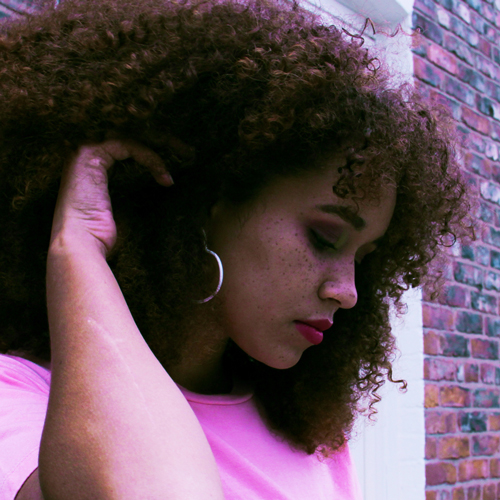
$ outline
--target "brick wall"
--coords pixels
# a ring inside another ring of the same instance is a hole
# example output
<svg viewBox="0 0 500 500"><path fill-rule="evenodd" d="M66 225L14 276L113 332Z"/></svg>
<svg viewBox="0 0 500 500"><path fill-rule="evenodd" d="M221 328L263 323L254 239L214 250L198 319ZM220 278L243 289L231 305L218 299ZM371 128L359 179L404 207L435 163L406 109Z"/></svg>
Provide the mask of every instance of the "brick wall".
<svg viewBox="0 0 500 500"><path fill-rule="evenodd" d="M33 8L33 4L32 0L0 0L0 20L5 17L16 16L22 15L24 12L28 12Z"/></svg>
<svg viewBox="0 0 500 500"><path fill-rule="evenodd" d="M463 155L463 167L477 201L477 218L481 225L477 242L453 249L448 277L448 289L438 301L431 303L425 291L423 308L426 445L426 500L500 500L500 373L499 350L500 326L500 168L499 158L500 136L500 0L488 0L415 0L413 26L421 28L423 36L414 51L414 68L416 83L428 97L446 105L456 119L460 132L466 136L467 145Z"/></svg>

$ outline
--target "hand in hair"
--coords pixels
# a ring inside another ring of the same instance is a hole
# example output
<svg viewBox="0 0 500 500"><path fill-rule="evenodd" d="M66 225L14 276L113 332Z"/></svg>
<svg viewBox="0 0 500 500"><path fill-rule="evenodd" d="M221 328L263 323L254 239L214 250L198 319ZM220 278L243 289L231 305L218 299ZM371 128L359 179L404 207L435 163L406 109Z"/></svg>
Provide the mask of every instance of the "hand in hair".
<svg viewBox="0 0 500 500"><path fill-rule="evenodd" d="M46 295L52 359L51 393L40 446L39 479L34 475L26 488L39 486L44 498L82 500L87 498L132 500L142 498L223 500L223 492L217 466L205 434L185 397L146 343L134 320L120 288L105 258L115 243L116 231L108 189L107 174L114 162L132 158L149 169L159 183L167 186L173 183L159 157L148 148L133 141L111 139L102 143L81 146L64 169L53 221L52 239L47 258Z"/></svg>
<svg viewBox="0 0 500 500"><path fill-rule="evenodd" d="M109 254L116 241L116 227L113 217L110 198L108 190L107 173L115 161L122 161L128 158L132 158L149 169L158 183L165 186L173 185L173 181L160 157L150 149L137 142L130 140L110 139L100 144L91 144L81 146L65 167L62 177L52 227L51 243L63 232L68 236L78 238L86 238L91 237L91 241L99 246L104 255Z"/></svg>

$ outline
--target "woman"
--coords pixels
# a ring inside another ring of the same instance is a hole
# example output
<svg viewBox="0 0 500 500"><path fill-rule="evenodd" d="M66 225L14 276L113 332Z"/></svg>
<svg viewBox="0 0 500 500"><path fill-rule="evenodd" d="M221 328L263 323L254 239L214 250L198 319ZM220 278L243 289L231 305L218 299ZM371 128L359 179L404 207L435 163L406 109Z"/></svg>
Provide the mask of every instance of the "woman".
<svg viewBox="0 0 500 500"><path fill-rule="evenodd" d="M453 154L454 136L445 119L409 89L392 87L387 73L363 46L363 38L324 24L295 4L276 3L125 1L66 0L55 11L50 7L28 20L4 25L0 42L3 146L1 152L1 274L2 332L0 440L3 498L69 499L90 498L254 499L359 498L346 441L355 417L378 400L377 389L389 378L394 345L388 318L389 307L407 287L422 284L440 245L467 231L464 189Z"/></svg>

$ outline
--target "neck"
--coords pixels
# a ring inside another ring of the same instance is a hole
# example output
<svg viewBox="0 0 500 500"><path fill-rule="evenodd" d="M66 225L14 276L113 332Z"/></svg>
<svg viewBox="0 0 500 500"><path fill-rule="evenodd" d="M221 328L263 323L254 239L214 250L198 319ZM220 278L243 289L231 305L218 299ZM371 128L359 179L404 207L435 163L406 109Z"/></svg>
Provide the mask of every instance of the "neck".
<svg viewBox="0 0 500 500"><path fill-rule="evenodd" d="M224 350L212 358L206 359L195 359L184 360L179 364L167 370L175 382L189 391L201 394L227 394L231 392L233 384L231 371L222 360Z"/></svg>
<svg viewBox="0 0 500 500"><path fill-rule="evenodd" d="M232 389L232 371L228 363L224 363L224 356L228 343L228 336L219 321L221 315L216 306L217 298L211 302L210 306L196 307L190 314L185 317L179 330L190 333L185 335L186 342L182 348L181 361L176 364L165 366L168 372L175 382L186 389L196 393L205 394L221 394L230 393Z"/></svg>

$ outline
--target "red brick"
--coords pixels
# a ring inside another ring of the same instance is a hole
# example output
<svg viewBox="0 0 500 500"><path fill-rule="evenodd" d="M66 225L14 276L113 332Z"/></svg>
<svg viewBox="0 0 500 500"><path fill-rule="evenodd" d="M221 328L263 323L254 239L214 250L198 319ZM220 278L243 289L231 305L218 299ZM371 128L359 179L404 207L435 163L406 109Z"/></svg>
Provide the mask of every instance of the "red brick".
<svg viewBox="0 0 500 500"><path fill-rule="evenodd" d="M492 478L496 478L500 477L500 459L496 458L490 460L490 475Z"/></svg>
<svg viewBox="0 0 500 500"><path fill-rule="evenodd" d="M492 171L491 171L493 179L497 182L500 180L500 167L495 164L493 164L492 167ZM497 132L498 131L500 134L500 127L498 127L498 125L494 123L498 128ZM488 219L484 220L487 222L491 222L491 220L486 220ZM497 139L498 140L500 139L500 135Z"/></svg>
<svg viewBox="0 0 500 500"><path fill-rule="evenodd" d="M470 455L469 439L466 437L445 436L447 437L440 438L437 443L437 454L438 458L443 459L450 459L465 458Z"/></svg>
<svg viewBox="0 0 500 500"><path fill-rule="evenodd" d="M481 200L475 207L473 215L480 220L489 224L495 224L495 215L492 209L488 203ZM494 282L493 277L490 277L488 281L484 283L487 290L497 289ZM495 178L500 178L500 168L493 165L492 168L492 174ZM489 256L489 251L487 254L486 251L482 259L485 259L480 262L483 265L489 266L490 261Z"/></svg>
<svg viewBox="0 0 500 500"><path fill-rule="evenodd" d="M439 493L436 491L429 491L429 490L425 492L426 494L425 500L438 500L437 494Z"/></svg>
<svg viewBox="0 0 500 500"><path fill-rule="evenodd" d="M485 500L497 500L496 493L496 488L494 484L491 484L483 486L483 494L482 499Z"/></svg>
<svg viewBox="0 0 500 500"><path fill-rule="evenodd" d="M443 298L443 302L448 305L454 307L467 307L468 302L468 298L467 289L461 286L449 286L446 290L446 292Z"/></svg>
<svg viewBox="0 0 500 500"><path fill-rule="evenodd" d="M445 413L433 411L426 411L425 420L425 426L427 434L437 434L452 433L456 432L457 428L457 418L455 413Z"/></svg>
<svg viewBox="0 0 500 500"><path fill-rule="evenodd" d="M491 137L496 140L499 140L500 138L500 124L496 123L497 122L492 122L492 132Z"/></svg>
<svg viewBox="0 0 500 500"><path fill-rule="evenodd" d="M479 267L466 264L459 262L454 262L454 276L455 280L459 282L467 285L476 286L483 286L483 270ZM498 195L500 200L500 192ZM480 333L479 331L474 333Z"/></svg>
<svg viewBox="0 0 500 500"><path fill-rule="evenodd" d="M424 16L421 16L418 11L414 11L414 24L417 29L422 33L422 36L439 44L442 45L443 39L443 30L434 22L428 19ZM427 5L431 2L425 2ZM433 19L433 16L430 17Z"/></svg>
<svg viewBox="0 0 500 500"><path fill-rule="evenodd" d="M497 300L495 296L473 291L471 294L471 307L475 310L486 313L493 314L497 311Z"/></svg>
<svg viewBox="0 0 500 500"><path fill-rule="evenodd" d="M471 106L475 106L474 92L471 92L470 87L453 77L448 76L444 78L443 89L447 95L450 95L461 101L467 105ZM461 116L461 106L460 109L456 110L454 116Z"/></svg>
<svg viewBox="0 0 500 500"><path fill-rule="evenodd" d="M464 21L468 24L470 24L471 20L471 12L469 8L463 3L459 2L455 2L451 4L451 6L452 12L458 16Z"/></svg>
<svg viewBox="0 0 500 500"><path fill-rule="evenodd" d="M428 459L432 459L436 458L437 453L436 448L436 439L427 437L426 439L425 450L425 458Z"/></svg>
<svg viewBox="0 0 500 500"><path fill-rule="evenodd" d="M466 106L462 106L462 118L463 122L473 129L478 131L486 135L490 135L491 126L488 118L473 111Z"/></svg>
<svg viewBox="0 0 500 500"><path fill-rule="evenodd" d="M494 203L500 203L500 188L496 184L490 183L485 187L482 182L481 187L481 196L486 199L488 199ZM500 248L500 232L496 230L491 227L484 225L483 230L482 238L484 242L495 246ZM493 262L493 267L495 267L495 262Z"/></svg>
<svg viewBox="0 0 500 500"><path fill-rule="evenodd" d="M480 72L489 77L494 79L498 78L497 70L495 64L490 60L478 54L476 57L476 67Z"/></svg>
<svg viewBox="0 0 500 500"><path fill-rule="evenodd" d="M440 337L440 350L441 354L445 356L456 357L469 357L470 355L468 345L469 338L463 336L451 333L443 333Z"/></svg>
<svg viewBox="0 0 500 500"><path fill-rule="evenodd" d="M461 461L459 464L458 475L459 481L462 482L468 481L476 479L484 479L489 477L489 467L488 460L482 459L477 459L475 460Z"/></svg>
<svg viewBox="0 0 500 500"><path fill-rule="evenodd" d="M470 405L469 400L469 394L468 390L457 386L443 386L439 388L441 405L445 407L465 407Z"/></svg>
<svg viewBox="0 0 500 500"><path fill-rule="evenodd" d="M454 316L453 311L440 307L433 307L428 304L423 303L423 326L428 328L432 328L440 330L452 330L454 326Z"/></svg>
<svg viewBox="0 0 500 500"><path fill-rule="evenodd" d="M467 65L462 64L458 63L458 76L460 80L470 85L481 92L484 92L486 88L486 84L484 76L474 69Z"/></svg>
<svg viewBox="0 0 500 500"><path fill-rule="evenodd" d="M500 408L500 391L497 389L485 389L481 388L473 390L472 397L472 403L474 407L483 408Z"/></svg>
<svg viewBox="0 0 500 500"><path fill-rule="evenodd" d="M495 16L496 18L495 7L490 7L487 3L483 3L481 7L480 12L482 16L493 24L495 23ZM496 3L498 9L498 2L497 4ZM492 2L493 4L496 2Z"/></svg>
<svg viewBox="0 0 500 500"><path fill-rule="evenodd" d="M426 61L415 55L414 55L413 59L414 67L414 73L415 77L435 87L440 88L442 84L443 77L443 73L439 69L435 68L430 64Z"/></svg>
<svg viewBox="0 0 500 500"><path fill-rule="evenodd" d="M474 358L485 359L498 359L499 355L498 350L498 345L497 341L493 340L485 340L474 338L471 341L471 353Z"/></svg>
<svg viewBox="0 0 500 500"><path fill-rule="evenodd" d="M463 171L462 173L468 190L471 195L475 196L479 196L479 188L478 184L477 179L474 174L472 174L468 172Z"/></svg>
<svg viewBox="0 0 500 500"><path fill-rule="evenodd" d="M474 485L476 486L471 486L467 488L467 500L481 500L481 487L478 485Z"/></svg>
<svg viewBox="0 0 500 500"><path fill-rule="evenodd" d="M488 414L488 430L493 431L500 431L500 414L498 413Z"/></svg>
<svg viewBox="0 0 500 500"><path fill-rule="evenodd" d="M494 119L499 120L500 118L500 106L496 102L492 100L487 97L483 97L479 95L476 95L476 106L479 111L485 115ZM494 143L490 143L490 149L485 151L488 158L494 159L498 159L498 151Z"/></svg>
<svg viewBox="0 0 500 500"><path fill-rule="evenodd" d="M487 159L483 159L481 163L481 170L480 174L487 178L489 178L495 165L496 164L492 161Z"/></svg>
<svg viewBox="0 0 500 500"><path fill-rule="evenodd" d="M450 97L435 89L429 87L430 89L427 96L427 100L444 107L447 108L452 117L456 120L460 120L461 114L461 107L460 103L456 100Z"/></svg>
<svg viewBox="0 0 500 500"><path fill-rule="evenodd" d="M457 488L453 489L452 494L452 500L465 500L465 492L463 488L461 487L459 488Z"/></svg>
<svg viewBox="0 0 500 500"><path fill-rule="evenodd" d="M439 336L436 332L432 331L424 332L424 353L428 355L435 355L440 354L440 347Z"/></svg>
<svg viewBox="0 0 500 500"><path fill-rule="evenodd" d="M485 287L490 290L500 291L500 274L492 271L488 271L485 275ZM489 329L491 324L495 323L488 320L491 318L487 318L485 327L487 336L491 331ZM500 224L499 214L496 210L495 215L495 223L498 227ZM490 257L484 251L484 257ZM483 265L489 265L489 262L483 262ZM483 215L489 216L489 214L486 214L483 210ZM484 260L489 260L488 258ZM495 336L494 334L490 336Z"/></svg>
<svg viewBox="0 0 500 500"><path fill-rule="evenodd" d="M453 361L439 358L426 358L424 361L424 378L427 380L431 380L438 381L443 380L454 381L457 368L455 363Z"/></svg>
<svg viewBox="0 0 500 500"><path fill-rule="evenodd" d="M469 170L490 179L494 165L490 161L470 151L465 154L464 161L465 167Z"/></svg>
<svg viewBox="0 0 500 500"><path fill-rule="evenodd" d="M427 55L428 59L438 66L455 75L457 72L457 63L456 58L443 48L435 44L430 44L427 49Z"/></svg>
<svg viewBox="0 0 500 500"><path fill-rule="evenodd" d="M485 455L490 456L494 454L498 451L500 441L500 437L496 436L488 435L476 435L472 437L472 454L476 456L481 455Z"/></svg>
<svg viewBox="0 0 500 500"><path fill-rule="evenodd" d="M449 35L445 35L444 42L444 46L447 50L455 55L462 60L470 63L473 59L473 54L469 47L464 43L457 38Z"/></svg>
<svg viewBox="0 0 500 500"><path fill-rule="evenodd" d="M462 432L472 433L483 432L487 431L487 415L483 412L460 412L457 419L459 427Z"/></svg>
<svg viewBox="0 0 500 500"><path fill-rule="evenodd" d="M479 380L479 369L477 364L466 363L464 367L465 381L468 382L478 382Z"/></svg>
<svg viewBox="0 0 500 500"><path fill-rule="evenodd" d="M425 387L425 407L428 408L435 407L439 406L439 390L438 386L426 384Z"/></svg>
<svg viewBox="0 0 500 500"><path fill-rule="evenodd" d="M445 462L439 462L435 463L430 463L426 464L426 479L427 485L431 486L448 483L449 484L455 484L457 479L457 475L456 468L453 464Z"/></svg>
<svg viewBox="0 0 500 500"><path fill-rule="evenodd" d="M419 1L418 4L415 5L418 10L423 13L426 14L427 17L431 19L435 19L436 17L436 5L433 3L426 3L428 4ZM423 36L420 36L418 41L420 42L420 38L423 38Z"/></svg>
<svg viewBox="0 0 500 500"><path fill-rule="evenodd" d="M479 40L478 48L483 54L489 58L491 58L491 43L481 37Z"/></svg>
<svg viewBox="0 0 500 500"><path fill-rule="evenodd" d="M487 363L481 365L481 381L486 384L494 384L495 382L495 366Z"/></svg>

